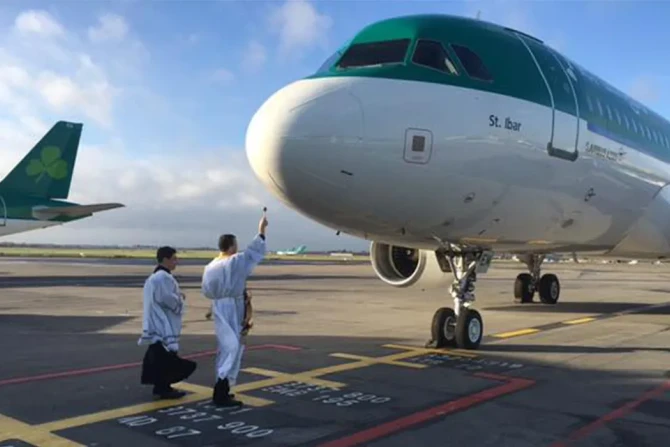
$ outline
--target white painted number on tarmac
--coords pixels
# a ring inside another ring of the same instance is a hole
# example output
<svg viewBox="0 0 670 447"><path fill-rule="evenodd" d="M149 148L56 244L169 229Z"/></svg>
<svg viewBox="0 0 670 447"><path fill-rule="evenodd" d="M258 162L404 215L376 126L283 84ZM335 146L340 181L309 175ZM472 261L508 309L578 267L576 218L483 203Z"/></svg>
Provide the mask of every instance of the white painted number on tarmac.
<svg viewBox="0 0 670 447"><path fill-rule="evenodd" d="M231 433L236 434L243 434L250 438L257 438L264 437L274 432L272 429L259 429L259 427L254 425L247 425L245 422L237 421L235 422L231 422L224 425L219 425L217 428L220 430L230 430Z"/></svg>
<svg viewBox="0 0 670 447"><path fill-rule="evenodd" d="M197 430L193 429L189 429L185 427L181 426L172 427L158 430L155 433L155 434L167 437L167 439L179 438L179 437L190 436L201 434L201 432Z"/></svg>
<svg viewBox="0 0 670 447"><path fill-rule="evenodd" d="M226 412L228 416L252 411L252 408L236 408L226 407L220 408L206 402L202 402L197 405L198 409L188 408L183 406L171 407L156 411L162 415L176 417L189 423L193 423L218 420L224 419L221 415L207 413L199 410L205 409L220 412ZM229 431L232 434L249 438L258 438L267 436L273 433L273 429L266 429L240 421L236 421L218 425L216 429ZM155 435L164 436L168 439L180 438L182 437L199 435L203 433L199 430L179 425L161 429L155 431ZM159 419L145 415L134 416L121 418L117 421L127 426L134 427L143 426L155 423L159 421Z"/></svg>
<svg viewBox="0 0 670 447"><path fill-rule="evenodd" d="M263 388L262 391L270 392L290 397L295 397L311 393L318 393L318 395L311 400L315 401L319 401L325 404L330 404L342 407L346 407L364 402L372 404L379 404L389 402L392 398L357 392L351 392L338 395L332 395L338 393L334 389L323 386L315 386L300 382L292 382L284 385L279 385Z"/></svg>

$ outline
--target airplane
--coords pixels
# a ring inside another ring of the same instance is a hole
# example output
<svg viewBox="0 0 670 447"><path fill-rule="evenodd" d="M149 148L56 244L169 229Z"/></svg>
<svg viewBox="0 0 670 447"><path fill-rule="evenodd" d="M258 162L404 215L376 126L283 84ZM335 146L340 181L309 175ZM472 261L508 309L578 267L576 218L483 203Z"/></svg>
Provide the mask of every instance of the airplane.
<svg viewBox="0 0 670 447"><path fill-rule="evenodd" d="M533 36L520 31L481 20L455 16L427 14L390 18L367 25L313 74L282 87L262 104L249 121L244 148L254 174L274 196L297 212L331 229L371 241L370 258L375 274L390 287L450 287L454 308L442 307L433 314L429 347L479 348L483 334L483 318L474 308L476 276L487 273L494 252L514 253L529 269L518 275L513 285L515 303L531 303L536 292L543 304L556 305L561 291L557 275L540 271L544 257L550 253L584 253L611 258L665 259L670 251L670 122Z"/></svg>
<svg viewBox="0 0 670 447"><path fill-rule="evenodd" d="M52 127L19 163L6 176L0 183L0 236L4 236L59 225L91 216L97 212L123 207L121 203L105 203L82 205L62 200L68 197L83 125L59 120Z"/></svg>
<svg viewBox="0 0 670 447"><path fill-rule="evenodd" d="M306 245L300 245L300 246L292 248L288 250L282 251L277 251L276 254L279 255L295 255L302 254L306 252Z"/></svg>

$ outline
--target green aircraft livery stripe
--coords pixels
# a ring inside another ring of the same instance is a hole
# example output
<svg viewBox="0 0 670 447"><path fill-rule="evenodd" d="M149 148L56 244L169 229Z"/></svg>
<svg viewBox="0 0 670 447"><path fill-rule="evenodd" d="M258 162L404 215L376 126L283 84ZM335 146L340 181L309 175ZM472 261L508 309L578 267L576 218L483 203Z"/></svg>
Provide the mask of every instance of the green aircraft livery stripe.
<svg viewBox="0 0 670 447"><path fill-rule="evenodd" d="M663 161L670 162L670 122L541 42L537 39L514 30L474 19L442 15L417 15L384 20L373 24L360 31L351 41L325 62L321 69L307 78L354 76L406 80L449 85L495 93L552 107L552 101L547 88L547 82L553 87L554 105L557 110L577 116L572 88L577 98L579 116L587 121L589 130ZM338 63L346 58L348 50L355 51L357 45L378 42L398 41L402 39L410 40L406 50L397 62L350 68L339 68ZM441 43L455 69L453 73L442 72L413 63L412 58L417 45L422 39ZM490 79L472 75L474 71L490 74Z"/></svg>

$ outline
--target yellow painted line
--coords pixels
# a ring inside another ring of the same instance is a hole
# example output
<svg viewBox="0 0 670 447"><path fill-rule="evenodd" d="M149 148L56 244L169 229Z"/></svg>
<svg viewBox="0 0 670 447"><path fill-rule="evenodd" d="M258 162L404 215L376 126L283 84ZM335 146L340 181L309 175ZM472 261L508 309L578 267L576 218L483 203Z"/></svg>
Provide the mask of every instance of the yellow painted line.
<svg viewBox="0 0 670 447"><path fill-rule="evenodd" d="M536 333L541 331L538 329L529 328L527 329L523 329L515 331L501 333L499 334L494 334L493 337L500 338L508 338Z"/></svg>
<svg viewBox="0 0 670 447"><path fill-rule="evenodd" d="M246 395L238 393L235 393L235 399L242 401L246 405L254 407L263 407L276 403L271 400ZM181 389L212 398L213 388L190 383L179 383L177 386ZM236 391L234 386L232 392Z"/></svg>
<svg viewBox="0 0 670 447"><path fill-rule="evenodd" d="M478 355L469 352L458 350L443 349L429 348L424 348L405 345L397 344L384 344L383 347L395 349L399 349L412 351L412 356L420 355L424 354L445 354L459 356L463 357L474 358L478 357Z"/></svg>
<svg viewBox="0 0 670 447"><path fill-rule="evenodd" d="M162 400L103 411L33 426L31 427L49 431L57 431L74 427L91 424L99 422L136 414L149 412L178 405L211 399L212 395L212 388L189 383L182 382L174 385L175 387L193 393L178 399ZM250 406L266 406L275 402L268 400L239 394L235 396ZM233 387L233 392L238 393L245 390L238 391L239 387ZM262 382L263 381L251 382L251 384ZM263 385L256 388L261 388L269 385ZM252 387L249 389L256 389Z"/></svg>
<svg viewBox="0 0 670 447"><path fill-rule="evenodd" d="M449 354L466 357L478 357L471 353L388 344L383 347L399 349L405 351L375 358L341 353L334 353L335 357L354 359L354 362L315 369L293 374L252 367L243 369L247 372L260 375L268 376L268 379L263 379L234 386L232 391L239 395L241 400L251 406L265 406L275 403L270 400L243 395L244 392L295 381L337 389L348 386L343 383L318 378L318 376L368 367L374 364L391 364L414 368L424 368L426 365L417 365L400 361L405 358L414 357L431 353ZM13 425L13 431L19 429L29 431L35 436L52 436L49 432L57 431L137 414L150 412L169 407L210 399L212 395L212 388L188 383L179 383L174 386L192 393L179 399L163 400L124 407L32 426L18 422L21 426ZM79 446L75 443L62 445L73 446ZM50 441L48 445L61 445ZM0 428L5 428L0 422Z"/></svg>
<svg viewBox="0 0 670 447"><path fill-rule="evenodd" d="M211 390L206 394L198 393L190 394L178 399L172 399L162 400L113 409L46 423L33 426L33 428L50 431L57 431L75 427L123 417L140 413L149 412L178 405L200 401L206 399L211 399ZM183 384L175 384L175 388L182 388Z"/></svg>
<svg viewBox="0 0 670 447"><path fill-rule="evenodd" d="M0 414L0 442L11 439L15 439L32 444L39 447L45 446L52 447L83 447L83 445L51 433L47 430L41 429L37 426L33 426L6 416Z"/></svg>
<svg viewBox="0 0 670 447"><path fill-rule="evenodd" d="M364 362L370 366L377 364L386 364L396 366L406 367L418 369L422 369L427 367L427 365L411 363L412 362L405 362L397 360L385 360L382 358L375 358L364 356L342 353L333 353L329 355L337 358L342 358L346 359L357 360ZM415 356L415 353L402 353L402 355L408 357Z"/></svg>
<svg viewBox="0 0 670 447"><path fill-rule="evenodd" d="M587 317L579 319L571 320L570 320L562 322L564 324L570 324L568 325L577 324L581 324L590 322L596 320L596 318L590 317Z"/></svg>

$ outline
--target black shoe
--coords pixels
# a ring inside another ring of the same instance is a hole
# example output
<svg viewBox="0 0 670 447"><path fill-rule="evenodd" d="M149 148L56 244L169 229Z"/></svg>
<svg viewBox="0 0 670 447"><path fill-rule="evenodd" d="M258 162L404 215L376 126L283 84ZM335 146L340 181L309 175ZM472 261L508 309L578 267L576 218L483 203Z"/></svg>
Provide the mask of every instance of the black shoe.
<svg viewBox="0 0 670 447"><path fill-rule="evenodd" d="M217 401L213 401L213 404L218 407L239 407L243 406L243 402L240 401L232 398L229 396L225 397L227 398Z"/></svg>
<svg viewBox="0 0 670 447"><path fill-rule="evenodd" d="M227 378L222 380L220 378L217 382L214 388L213 396L212 400L215 405L223 407L229 407L242 406L243 404L241 401L234 399L234 394L230 394L230 389L228 380Z"/></svg>

